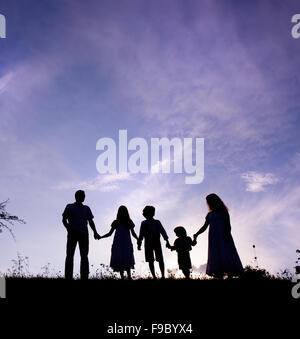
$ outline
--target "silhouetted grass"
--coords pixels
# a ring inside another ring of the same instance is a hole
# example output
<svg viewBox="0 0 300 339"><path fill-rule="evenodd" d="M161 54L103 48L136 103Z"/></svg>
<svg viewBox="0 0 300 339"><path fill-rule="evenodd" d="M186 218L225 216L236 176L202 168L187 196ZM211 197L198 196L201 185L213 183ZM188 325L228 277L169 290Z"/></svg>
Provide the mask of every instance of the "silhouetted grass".
<svg viewBox="0 0 300 339"><path fill-rule="evenodd" d="M265 316L272 312L273 318L291 309L291 305L297 307L299 301L291 297L292 282L288 280L274 277L259 269L253 270L247 267L245 276L238 278L221 280L215 279L176 279L172 276L164 280L155 280L144 277L129 281L106 276L102 278L97 277L84 281L77 279L69 281L59 277L30 276L26 277L7 277L7 297L6 302L11 305L11 319L15 319L15 314L26 320L26 326L36 321L37 314L44 322L45 328L55 329L58 325L67 327L69 331L77 332L84 319L88 325L83 326L86 332L89 325L97 332L100 338L106 333L107 326L115 323L134 324L142 324L150 327L152 323L162 322L169 323L192 323L196 338L202 333L203 328L209 328L208 322L213 321L209 330L215 333L218 329L223 333L222 325L227 332L232 320L238 317L248 324L247 332L251 329L256 329L266 324ZM30 314L28 309L34 309L35 319Z"/></svg>
<svg viewBox="0 0 300 339"><path fill-rule="evenodd" d="M130 302L130 295L135 302L138 302L137 297L146 299L150 302L152 298L157 298L176 297L187 294L200 296L204 299L215 300L219 298L237 300L242 297L245 300L271 300L275 299L287 300L291 299L291 289L293 285L291 281L267 276L262 276L256 272L250 272L247 270L245 276L238 278L221 280L213 279L192 279L188 280L182 279L167 278L163 280L156 280L144 278L138 278L132 281L116 279L115 277L106 277L102 279L94 278L84 281L77 279L70 281L66 280L61 277L49 277L47 278L39 276L33 277L7 277L7 298L15 299L28 297L35 299L41 298L45 299L54 297L58 298L65 297L69 298L75 296L78 298L85 296L90 296L98 298L101 290L102 299L106 299L119 300Z"/></svg>
<svg viewBox="0 0 300 339"><path fill-rule="evenodd" d="M14 260L11 268L6 272L7 300L11 300L19 305L22 300L28 300L40 304L53 304L65 300L68 304L77 303L81 304L92 303L104 306L108 318L117 316L122 317L129 312L138 317L142 316L139 309L147 313L150 306L156 308L156 314L161 317L176 317L178 312L188 317L194 317L192 306L196 301L215 311L216 305L236 305L235 307L242 307L246 304L255 307L259 305L274 305L275 309L281 304L295 303L299 301L292 298L291 291L293 284L291 280L291 274L286 270L274 276L262 268L247 266L243 275L234 278L216 279L203 276L189 280L179 279L170 271L167 278L154 280L148 276L139 276L133 273L133 281L121 280L118 274L114 272L106 265L102 264L97 268L92 267L93 271L89 280L81 281L76 274L75 279L70 281L64 279L61 272L55 272L49 263L42 267L40 274L33 276L29 271L28 258L18 255L18 258ZM124 310L124 304L129 309Z"/></svg>

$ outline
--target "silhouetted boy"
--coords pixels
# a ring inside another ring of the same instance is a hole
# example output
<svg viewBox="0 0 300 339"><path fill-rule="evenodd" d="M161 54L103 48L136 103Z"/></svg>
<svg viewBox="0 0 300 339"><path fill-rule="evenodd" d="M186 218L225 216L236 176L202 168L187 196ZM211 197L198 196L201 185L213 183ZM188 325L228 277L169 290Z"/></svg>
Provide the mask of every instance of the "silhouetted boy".
<svg viewBox="0 0 300 339"><path fill-rule="evenodd" d="M67 230L68 231L66 256L65 265L65 279L73 279L73 269L74 255L77 244L78 241L81 259L80 271L81 279L87 279L89 272L89 263L88 259L89 243L89 238L87 224L88 223L93 231L95 239L100 239L100 236L97 232L93 219L94 217L89 207L83 204L85 197L84 191L78 190L75 194L75 202L66 206L63 215L63 223Z"/></svg>
<svg viewBox="0 0 300 339"><path fill-rule="evenodd" d="M181 269L187 280L190 278L190 269L192 268L190 256L190 252L193 246L197 245L196 244L196 240L192 240L191 238L187 236L187 233L184 227L180 226L179 226L174 229L175 235L176 233L177 238L175 241L173 246L167 246L172 250L176 250L178 255L178 261L179 269Z"/></svg>
<svg viewBox="0 0 300 339"><path fill-rule="evenodd" d="M140 250L143 239L144 239L145 261L149 263L149 267L152 275L155 280L156 278L154 264L154 260L158 261L161 273L162 278L165 277L163 256L162 251L160 239L161 234L168 246L170 246L167 234L160 221L153 218L155 214L155 208L152 206L146 206L143 211L143 215L147 220L142 221L138 240L138 250Z"/></svg>

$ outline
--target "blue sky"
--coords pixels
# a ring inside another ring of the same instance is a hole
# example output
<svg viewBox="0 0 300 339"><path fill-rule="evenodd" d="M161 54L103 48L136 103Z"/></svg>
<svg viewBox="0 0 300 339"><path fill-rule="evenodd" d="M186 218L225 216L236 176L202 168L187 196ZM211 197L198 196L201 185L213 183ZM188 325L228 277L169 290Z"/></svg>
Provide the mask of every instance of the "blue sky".
<svg viewBox="0 0 300 339"><path fill-rule="evenodd" d="M183 224L191 235L203 224L207 211L205 196L212 192L219 194L230 209L234 239L244 265L251 264L253 257L252 244L256 245L259 264L273 272L293 267L299 242L298 228L300 191L299 182L300 158L299 135L300 91L300 40L291 37L291 17L300 10L298 1L116 1L1 1L0 12L6 16L8 38L0 40L0 188L0 201L10 198L8 209L26 220L27 224L15 226L16 243L5 232L0 235L0 271L6 271L17 252L29 257L30 270L36 274L49 261L55 270L63 270L66 235L61 222L61 214L66 204L73 201L74 191L79 187L86 190L86 203L92 208L100 235L108 230L120 204L126 204L138 231L142 219L141 210L147 203L157 207L157 216L168 231L171 241L175 240L172 228ZM205 138L205 179L200 185L186 185L182 176L173 174L115 175L99 175L96 168L96 141L103 136L117 139L119 129L127 129L129 138L178 137ZM108 264L112 237L98 242L91 239L90 260L93 265ZM200 237L197 247L192 251L192 263L198 267L207 261L207 233ZM142 253L135 251L137 272L148 272ZM164 250L167 268L177 267L176 254Z"/></svg>

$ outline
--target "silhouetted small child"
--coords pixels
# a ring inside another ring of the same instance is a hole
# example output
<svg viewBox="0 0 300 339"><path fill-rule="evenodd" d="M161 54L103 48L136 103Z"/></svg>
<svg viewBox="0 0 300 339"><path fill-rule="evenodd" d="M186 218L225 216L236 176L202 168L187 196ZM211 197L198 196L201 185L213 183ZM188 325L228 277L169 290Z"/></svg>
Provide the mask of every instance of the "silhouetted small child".
<svg viewBox="0 0 300 339"><path fill-rule="evenodd" d="M175 241L173 246L169 246L169 247L172 251L176 249L178 256L178 261L179 269L181 269L187 280L188 279L190 278L190 269L192 268L190 256L190 252L192 248L192 246L195 246L197 242L189 237L184 227L180 226L179 226L174 229L175 235L176 233L177 238Z"/></svg>

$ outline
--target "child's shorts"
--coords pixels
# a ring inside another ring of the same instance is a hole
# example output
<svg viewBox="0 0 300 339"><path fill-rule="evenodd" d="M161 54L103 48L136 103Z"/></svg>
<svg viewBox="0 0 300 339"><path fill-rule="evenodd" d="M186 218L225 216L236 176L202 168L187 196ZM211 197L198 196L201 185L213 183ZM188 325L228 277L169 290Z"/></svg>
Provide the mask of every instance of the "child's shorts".
<svg viewBox="0 0 300 339"><path fill-rule="evenodd" d="M155 244L149 244L145 243L145 261L148 262L154 262L154 260L158 261L162 261L163 260L163 256L162 252L161 243L159 242Z"/></svg>

